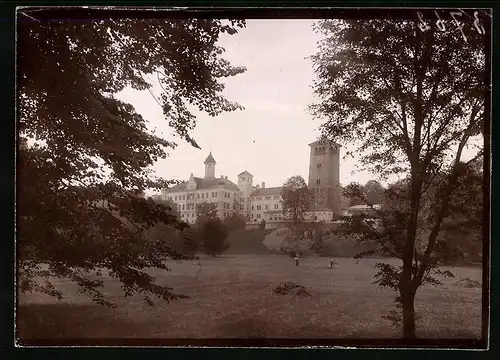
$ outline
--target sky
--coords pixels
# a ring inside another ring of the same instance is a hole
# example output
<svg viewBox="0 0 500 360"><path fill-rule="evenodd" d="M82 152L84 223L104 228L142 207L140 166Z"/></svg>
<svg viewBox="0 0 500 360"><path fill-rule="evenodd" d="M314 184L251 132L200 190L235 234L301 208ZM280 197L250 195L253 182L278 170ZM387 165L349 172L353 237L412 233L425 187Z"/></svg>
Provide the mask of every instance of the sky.
<svg viewBox="0 0 500 360"><path fill-rule="evenodd" d="M197 126L191 134L200 146L200 150L177 138L178 147L169 151L169 158L157 162L154 169L157 174L167 179L187 180L191 174L202 177L204 173L204 161L211 150L216 162L216 176L224 175L236 183L238 174L246 170L254 175L254 184L266 183L266 187L281 186L290 176L301 175L307 182L309 165L309 144L318 138L320 122L313 120L306 107L314 102L312 86L314 78L312 62L307 58L316 52L319 36L312 29L313 20L306 19L288 20L247 20L247 26L234 36L223 35L218 42L226 51L222 56L236 66L246 66L247 72L227 79L224 94L230 101L235 101L244 106L245 110L225 113L214 118L198 112ZM157 132L170 139L173 132L166 123L161 109L149 92L127 89L118 97L132 104ZM352 181L365 182L373 178L367 173L351 174L356 163L341 161L340 169L341 183L346 184ZM159 88L154 88L153 93L160 94Z"/></svg>
<svg viewBox="0 0 500 360"><path fill-rule="evenodd" d="M174 150L170 149L168 158L157 162L154 167L156 174L166 179L188 180L191 173L201 178L204 174L204 162L210 151L217 162L215 170L217 176L224 175L236 183L238 174L246 170L254 175L254 184L266 183L266 187L281 186L290 176L301 175L307 182L310 150L308 144L316 140L319 135L318 128L321 124L319 120L313 120L306 108L315 101L311 87L315 78L312 62L307 58L316 52L320 36L313 31L312 25L314 20L305 19L285 20L247 20L247 26L234 36L222 35L218 43L227 50L222 56L236 66L246 66L247 72L224 80L226 87L223 94L231 101L235 101L244 106L246 110L224 113L214 118L197 111L197 127L190 133L200 146L201 150L193 147L179 138L174 139L178 145ZM131 104L149 123L149 127L167 139L172 140L173 130L169 128L159 105L149 92L126 89L118 97ZM365 183L372 179L378 180L377 175L356 170L357 158L341 159L340 168L340 183L345 185L351 182ZM157 85L152 92L159 95L161 90Z"/></svg>

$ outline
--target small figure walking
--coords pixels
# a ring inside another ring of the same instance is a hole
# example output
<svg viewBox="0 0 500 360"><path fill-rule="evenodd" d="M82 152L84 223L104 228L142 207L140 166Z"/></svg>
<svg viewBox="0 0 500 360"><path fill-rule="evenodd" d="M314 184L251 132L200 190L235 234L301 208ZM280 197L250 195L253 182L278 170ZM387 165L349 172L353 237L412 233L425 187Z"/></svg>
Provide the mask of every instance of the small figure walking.
<svg viewBox="0 0 500 360"><path fill-rule="evenodd" d="M329 257L331 258L329 258L330 268L333 268L334 262L333 258Z"/></svg>
<svg viewBox="0 0 500 360"><path fill-rule="evenodd" d="M296 253L295 258L296 266L299 266L299 258L297 254Z"/></svg>

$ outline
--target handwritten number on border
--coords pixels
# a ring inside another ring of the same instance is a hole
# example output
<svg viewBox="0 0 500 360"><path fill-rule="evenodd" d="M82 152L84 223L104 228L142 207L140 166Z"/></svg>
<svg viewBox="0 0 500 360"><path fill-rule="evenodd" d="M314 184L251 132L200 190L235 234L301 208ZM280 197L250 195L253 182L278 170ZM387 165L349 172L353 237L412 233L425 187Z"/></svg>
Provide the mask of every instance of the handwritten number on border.
<svg viewBox="0 0 500 360"><path fill-rule="evenodd" d="M418 25L421 31L425 31L429 29L430 28L429 24L428 26L424 20L423 15L421 12L417 12L417 15L420 21L420 23Z"/></svg>
<svg viewBox="0 0 500 360"><path fill-rule="evenodd" d="M485 34L485 30L478 16L478 11L475 11L474 14L474 19L475 17L474 24L474 25L479 34Z"/></svg>
<svg viewBox="0 0 500 360"><path fill-rule="evenodd" d="M434 11L435 14L438 20L437 19L436 24L437 28L441 31L446 31L445 25L443 20L440 17L437 11Z"/></svg>
<svg viewBox="0 0 500 360"><path fill-rule="evenodd" d="M458 30L460 31L465 42L467 43L467 38L464 33L463 30L463 25L457 18L457 16L462 16L462 13L460 12L450 12L450 14L452 17L456 25Z"/></svg>

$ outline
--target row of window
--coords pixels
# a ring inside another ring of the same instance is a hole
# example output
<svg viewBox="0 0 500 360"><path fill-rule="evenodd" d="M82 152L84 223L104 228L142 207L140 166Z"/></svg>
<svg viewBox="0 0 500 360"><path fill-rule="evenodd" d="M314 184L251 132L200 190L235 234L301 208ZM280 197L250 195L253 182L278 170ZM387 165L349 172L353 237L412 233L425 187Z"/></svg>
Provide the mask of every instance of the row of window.
<svg viewBox="0 0 500 360"><path fill-rule="evenodd" d="M258 201L263 199L264 198L266 200L271 200L272 197L275 200L279 200L281 196L279 195L275 195L273 196L264 196L266 197L261 196L257 196L253 198L253 200Z"/></svg>
<svg viewBox="0 0 500 360"><path fill-rule="evenodd" d="M282 220L284 219L282 215L275 215L274 216L270 216L269 215L268 220ZM262 219L261 214L252 214L252 216L251 218L255 221L259 221L256 219Z"/></svg>
<svg viewBox="0 0 500 360"><path fill-rule="evenodd" d="M195 213L181 213L181 217L184 218L195 218ZM230 216L230 213L225 212L224 215L224 217L226 217Z"/></svg>
<svg viewBox="0 0 500 360"><path fill-rule="evenodd" d="M179 200L186 200L195 199L195 194L191 193L191 194L183 195L168 196L168 200L178 201ZM218 196L224 196L224 198L229 198L231 197L231 193L227 192L222 192L212 191L211 193L211 197L214 198ZM207 199L209 198L209 194L208 192L199 194L201 193L196 194L197 195L197 199ZM236 194L233 195L236 197Z"/></svg>
<svg viewBox="0 0 500 360"><path fill-rule="evenodd" d="M252 210L262 210L262 206L260 205L255 205L257 206L252 205ZM274 210L279 210L279 204L274 204ZM265 210L269 210L269 206L267 203L265 206Z"/></svg>
<svg viewBox="0 0 500 360"><path fill-rule="evenodd" d="M196 208L196 204L192 203L187 203L189 204L177 204L177 209L180 210L195 210ZM227 202L221 203L223 202L219 202L219 204L223 204L223 207L226 209L230 209L231 207L231 203Z"/></svg>
<svg viewBox="0 0 500 360"><path fill-rule="evenodd" d="M319 146L315 148L315 153L322 153L326 152L326 151L328 147L333 150L337 150L337 147L335 146Z"/></svg>

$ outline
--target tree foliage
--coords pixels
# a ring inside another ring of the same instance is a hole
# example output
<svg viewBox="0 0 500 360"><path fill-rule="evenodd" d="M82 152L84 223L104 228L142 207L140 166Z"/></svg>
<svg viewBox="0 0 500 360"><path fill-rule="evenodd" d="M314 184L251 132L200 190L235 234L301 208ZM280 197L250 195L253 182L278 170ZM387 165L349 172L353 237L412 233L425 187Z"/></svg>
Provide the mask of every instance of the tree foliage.
<svg viewBox="0 0 500 360"><path fill-rule="evenodd" d="M396 254L400 251L401 267L380 266L378 274L380 286L384 284L399 292L403 315L403 337L416 337L414 302L416 292L421 284L431 280L429 273L435 266L435 253L443 222L449 217L451 198L458 188L458 182L472 161L483 158L483 123L486 93L489 89L485 81L485 36L477 32L473 26L464 26L462 30L467 38L467 42L453 31L440 31L434 26L422 31L416 19L327 20L318 22L315 29L324 36L317 54L312 57L317 77L314 87L320 102L310 107L315 117L323 119L322 131L324 136L343 145L355 144L354 150L365 168L385 178L394 175L407 177L407 196L400 198L401 205L394 210L381 210L379 220L354 217L349 220L350 231L378 244L383 251ZM418 233L423 221L428 232ZM464 160L464 151L471 153L470 160ZM445 27L455 26L450 22L443 20Z"/></svg>
<svg viewBox="0 0 500 360"><path fill-rule="evenodd" d="M282 201L282 205L284 218L294 221L302 221L304 218L305 212L309 211L311 207L313 198L311 190L307 186L307 184L301 176L297 175L287 179L283 185L281 193Z"/></svg>
<svg viewBox="0 0 500 360"><path fill-rule="evenodd" d="M206 221L218 219L217 210L218 212L217 205L218 204L211 202L202 202L196 205L196 227L201 228Z"/></svg>
<svg viewBox="0 0 500 360"><path fill-rule="evenodd" d="M203 246L206 253L214 257L221 254L229 248L229 243L227 243L226 239L228 235L227 229L219 219L209 219L205 221L201 227L199 234L203 242Z"/></svg>
<svg viewBox="0 0 500 360"><path fill-rule="evenodd" d="M384 190L384 188L379 182L374 180L369 180L364 186L364 193L366 197L367 203L368 204L380 204Z"/></svg>
<svg viewBox="0 0 500 360"><path fill-rule="evenodd" d="M157 223L178 224L177 218L166 211L166 207L148 198L136 196L149 188L162 188L171 183L154 177L149 167L176 145L156 135L148 129L146 120L134 110L133 106L117 99L115 95L125 88L150 91L162 108L167 122L181 138L197 146L188 133L196 124L191 108L213 115L242 108L221 96L224 85L221 80L243 72L244 68L234 67L221 57L224 50L216 43L222 33L235 34L245 23L205 19L180 20L107 18L91 9L80 9L92 14L91 19L82 22L69 18L66 12L24 9L18 15L17 62L18 66L17 89L18 126L21 142L18 159L18 271L21 291L36 289L54 294L52 285L38 286L34 278L66 277L78 283L96 302L110 304L99 291L102 282L87 279L89 275L108 269L111 276L120 280L126 296L135 293L150 293L169 300L175 297L168 286L159 284L143 270L152 267L167 270L166 261L171 251L164 241L148 239L143 230ZM151 76L162 85L162 93L156 97L151 90ZM48 263L48 270L41 270L40 261Z"/></svg>
<svg viewBox="0 0 500 360"><path fill-rule="evenodd" d="M289 220L286 224L285 228L279 231L278 235L283 237L283 241L282 250L295 253L302 253L310 249L312 245L312 235L311 224L305 221L305 213L311 210L313 203L313 197L312 192L307 186L307 184L301 176L297 175L286 180L281 191L283 214L283 218Z"/></svg>
<svg viewBox="0 0 500 360"><path fill-rule="evenodd" d="M240 215L236 213L232 213L232 214L224 219L223 223L225 227L229 230L234 230L242 228L246 227L245 226L246 222Z"/></svg>
<svg viewBox="0 0 500 360"><path fill-rule="evenodd" d="M353 197L349 198L349 206L361 205L374 204L380 204L384 190L384 188L378 181L374 180L370 180L363 186L356 183L352 183L349 185L355 185L359 187L364 195L364 198L362 199L358 197ZM346 192L343 191L344 197Z"/></svg>

